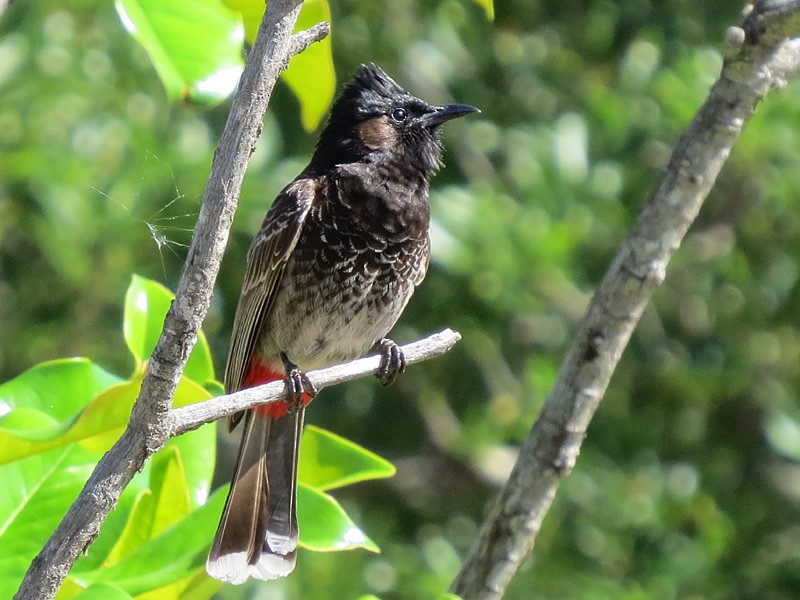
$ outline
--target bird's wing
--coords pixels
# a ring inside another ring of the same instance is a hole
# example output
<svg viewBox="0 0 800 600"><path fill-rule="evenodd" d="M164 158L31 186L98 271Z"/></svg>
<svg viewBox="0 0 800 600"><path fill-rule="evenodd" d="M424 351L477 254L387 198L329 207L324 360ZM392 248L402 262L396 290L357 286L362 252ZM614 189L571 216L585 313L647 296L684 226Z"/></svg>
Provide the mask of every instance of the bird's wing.
<svg viewBox="0 0 800 600"><path fill-rule="evenodd" d="M259 233L255 238L248 253L248 263L234 321L225 375L225 388L227 393L240 390L261 330L269 314L286 265L298 241L306 218L317 197L317 193L322 193L318 180L309 178L298 178L284 189L276 198L266 216Z"/></svg>

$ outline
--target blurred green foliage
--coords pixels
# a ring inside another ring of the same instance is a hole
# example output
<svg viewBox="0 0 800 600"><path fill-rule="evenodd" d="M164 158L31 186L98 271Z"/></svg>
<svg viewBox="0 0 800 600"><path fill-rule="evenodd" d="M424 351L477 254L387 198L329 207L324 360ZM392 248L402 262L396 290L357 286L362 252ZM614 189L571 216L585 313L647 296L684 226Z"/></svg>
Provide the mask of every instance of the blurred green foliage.
<svg viewBox="0 0 800 600"><path fill-rule="evenodd" d="M671 148L719 72L723 30L737 19L740 3L621 0L510 0L497 4L493 23L478 3L457 0L372 2L332 2L334 64L342 81L362 62L377 61L414 93L434 103L453 99L481 107L482 115L450 124L444 131L447 167L434 182L433 268L394 333L401 342L447 325L461 331L464 340L446 357L414 367L387 392L366 380L325 392L309 411L309 419L392 460L399 470L393 479L342 489L336 497L384 553L300 553L297 572L285 581L221 589L219 597L346 599L369 593L386 600L435 598L449 584L555 377L560 359L590 294L666 163ZM761 103L638 328L588 434L575 471L563 484L532 554L508 590L507 599L796 598L800 584L800 264L800 87L794 83ZM226 110L169 104L144 51L124 33L109 3L44 0L11 5L0 21L0 382L43 360L72 355L91 356L112 372L130 372L130 359L121 352L120 301L133 271L175 284ZM278 86L248 175L214 303L204 328L217 366L224 358L247 247L271 199L306 163L315 142L301 127L297 101L286 87Z"/></svg>

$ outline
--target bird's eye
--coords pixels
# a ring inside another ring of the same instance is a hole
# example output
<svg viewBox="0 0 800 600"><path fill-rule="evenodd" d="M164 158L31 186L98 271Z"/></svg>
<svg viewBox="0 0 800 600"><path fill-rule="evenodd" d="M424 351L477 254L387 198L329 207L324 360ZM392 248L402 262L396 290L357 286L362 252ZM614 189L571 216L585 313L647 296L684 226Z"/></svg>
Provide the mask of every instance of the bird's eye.
<svg viewBox="0 0 800 600"><path fill-rule="evenodd" d="M391 116L393 120L399 123L404 122L407 118L407 111L402 108L396 108L392 111Z"/></svg>

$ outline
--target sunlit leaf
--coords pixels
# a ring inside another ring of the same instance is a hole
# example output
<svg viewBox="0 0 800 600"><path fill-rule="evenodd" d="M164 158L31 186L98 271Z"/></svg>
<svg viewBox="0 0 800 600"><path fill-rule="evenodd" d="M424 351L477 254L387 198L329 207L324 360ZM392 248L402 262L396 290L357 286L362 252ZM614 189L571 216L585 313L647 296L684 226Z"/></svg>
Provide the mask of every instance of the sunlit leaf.
<svg viewBox="0 0 800 600"><path fill-rule="evenodd" d="M150 489L143 491L137 499L125 528L114 547L105 560L106 565L116 564L136 550L145 542L162 533L188 514L191 510L188 491L178 449L172 446L156 454L150 472Z"/></svg>
<svg viewBox="0 0 800 600"><path fill-rule="evenodd" d="M223 395L225 392L224 386L221 382L214 380L207 380L202 386L210 393L212 397Z"/></svg>
<svg viewBox="0 0 800 600"><path fill-rule="evenodd" d="M299 100L301 109L301 121L307 132L316 129L325 115L334 97L336 80L331 51L331 35L312 45L292 58L287 69L283 74L284 80ZM296 29L303 30L311 27L322 21L330 22L331 18L329 6L327 0L305 0L298 18Z"/></svg>
<svg viewBox="0 0 800 600"><path fill-rule="evenodd" d="M150 475L150 485L156 500L155 512L150 537L162 534L166 530L171 527L191 511L191 507L181 455L177 448L166 448L154 457Z"/></svg>
<svg viewBox="0 0 800 600"><path fill-rule="evenodd" d="M494 21L494 5L493 0L474 0L480 7L484 9L486 16L489 21Z"/></svg>
<svg viewBox="0 0 800 600"><path fill-rule="evenodd" d="M0 598L11 598L34 556L38 553L84 485L95 465L97 456L74 445L53 450L0 466L0 479L3 483L3 492L0 497ZM123 499L121 503L123 508L127 502Z"/></svg>
<svg viewBox="0 0 800 600"><path fill-rule="evenodd" d="M224 490L218 490L205 505L192 512L159 535L147 541L120 562L110 566L74 574L75 578L87 585L96 582L112 582L129 593L136 595L168 586L176 582L192 577L203 568L206 554L217 525L217 520L225 501Z"/></svg>
<svg viewBox="0 0 800 600"><path fill-rule="evenodd" d="M351 441L319 428L309 425L304 431L297 477L304 483L320 490L328 490L360 481L390 477L397 471L391 463Z"/></svg>
<svg viewBox="0 0 800 600"><path fill-rule="evenodd" d="M326 551L345 550L361 548L374 552L380 551L376 544L359 529L346 513L338 502L326 493L314 489L299 482L298 487L297 507L298 521L300 528L300 543L304 548L315 551Z"/></svg>
<svg viewBox="0 0 800 600"><path fill-rule="evenodd" d="M64 580L55 597L55 600L72 600L85 591L85 588L77 583L69 574Z"/></svg>
<svg viewBox="0 0 800 600"><path fill-rule="evenodd" d="M192 507L196 508L207 501L211 486L216 460L216 435L217 430L216 423L212 423L203 426L195 430L173 438L168 441L165 449L173 447L179 450L183 474L189 494L189 499Z"/></svg>
<svg viewBox="0 0 800 600"><path fill-rule="evenodd" d="M149 488L141 491L136 499L125 527L118 538L116 543L107 556L105 561L106 565L116 564L143 544L149 537L156 501L153 493Z"/></svg>
<svg viewBox="0 0 800 600"><path fill-rule="evenodd" d="M165 2L158 0L116 0L115 6L123 27L146 49L171 101L188 99L203 103L216 103L228 97L235 89L243 68L242 47L244 36L242 25L236 14L217 0L172 0Z"/></svg>
<svg viewBox="0 0 800 600"><path fill-rule="evenodd" d="M313 44L290 61L288 70L281 75L300 103L302 125L308 132L317 128L332 102L335 91L336 78L332 57L330 35L321 41ZM244 23L248 41L253 44L265 7L265 2L257 0L223 0L227 6L240 12ZM331 19L330 8L327 0L306 0L303 4L295 29L297 31L304 30L324 21L330 23Z"/></svg>
<svg viewBox="0 0 800 600"><path fill-rule="evenodd" d="M110 584L102 583L92 585L74 597L74 600L132 600L132 596L118 587Z"/></svg>
<svg viewBox="0 0 800 600"><path fill-rule="evenodd" d="M12 380L0 385L0 421L0 464L7 462L26 455L62 444L48 442L65 435L77 423L84 407L101 392L119 383L121 379L107 372L86 358L52 360L31 368Z"/></svg>
<svg viewBox="0 0 800 600"><path fill-rule="evenodd" d="M253 44L265 11L266 3L259 0L221 0L224 5L231 9L240 13L241 19L244 25L246 40L251 44Z"/></svg>
<svg viewBox="0 0 800 600"><path fill-rule="evenodd" d="M215 462L216 440L216 427L205 426L168 441L165 447L155 455L154 459L146 462L142 471L135 476L123 493L123 500L109 516L102 528L100 535L89 548L88 554L80 557L72 570L73 574L97 570L108 564L119 561L122 555L126 556L140 544L126 540L123 548L116 548L121 538L130 536L140 519L158 508L157 498L169 504L172 484L184 489L179 492L180 498L188 499L192 508L202 506L207 500ZM168 482L164 474L159 475L162 455L176 457L166 462L172 465L168 470L174 474L174 461L179 455L182 466L183 475L173 480L171 475L166 489L159 481ZM151 536L160 528L151 528ZM150 506L142 506L140 502L149 502ZM177 516L173 515L166 521L172 521ZM167 506L168 513L174 511ZM154 493L154 488L162 491ZM181 508L180 512L185 512L185 508ZM153 474L154 466L157 473ZM183 499L180 504L185 505Z"/></svg>
<svg viewBox="0 0 800 600"><path fill-rule="evenodd" d="M181 600L204 600L212 598L224 585L222 582L207 575L204 569L201 569L191 577L178 597Z"/></svg>
<svg viewBox="0 0 800 600"><path fill-rule="evenodd" d="M11 409L24 408L47 414L47 418L58 421L68 418L83 407L100 392L122 380L86 358L69 358L48 361L32 367L15 378L0 385L0 418L5 416Z"/></svg>
<svg viewBox="0 0 800 600"><path fill-rule="evenodd" d="M65 415L63 419L56 421L48 413L26 407L11 412L0 423L0 462L6 462L78 441L88 450L98 453L105 451L118 439L128 421L132 407L141 386L142 373L138 373L133 380L113 385L95 396L87 405L72 415ZM174 406L182 406L210 398L206 389L183 377L175 393ZM35 377L29 382L44 394L49 387L49 379ZM0 397L4 388L10 385L13 392L21 389L16 378L0 388ZM101 375L101 382L118 381ZM63 372L59 369L55 369L56 375ZM54 385L60 385L56 377ZM36 397L29 393L28 399ZM81 399L86 402L86 393ZM89 374L97 374L92 369Z"/></svg>
<svg viewBox="0 0 800 600"><path fill-rule="evenodd" d="M134 274L125 297L123 324L123 332L126 343L136 361L138 371L151 354L160 336L166 315L174 296L169 290L159 283ZM202 384L214 379L213 364L207 340L201 330L184 371L184 375L196 382Z"/></svg>
<svg viewBox="0 0 800 600"><path fill-rule="evenodd" d="M3 492L0 496L0 546L4 551L0 553L0 597L10 597L11 591L3 586L17 585L35 554L39 551L85 483L101 455L72 444L43 452L0 466L0 479L3 483ZM214 427L197 430L170 441L164 451L170 457L165 468L159 468L159 458L147 463L143 472L136 475L105 522L98 538L89 548L88 554L80 558L72 572L77 576L81 572L96 569L107 559L118 540L125 537L125 528L137 496L141 497L149 476L162 503L156 503L154 521L160 526L150 529L155 532L169 526L186 511L190 498L192 507L207 494L214 462ZM177 460L178 452L191 456L192 474L180 475ZM81 586L69 586L62 597L71 599ZM195 454L199 454L199 464L195 464ZM82 579L81 583L84 587L88 582ZM155 474L150 472L155 464Z"/></svg>

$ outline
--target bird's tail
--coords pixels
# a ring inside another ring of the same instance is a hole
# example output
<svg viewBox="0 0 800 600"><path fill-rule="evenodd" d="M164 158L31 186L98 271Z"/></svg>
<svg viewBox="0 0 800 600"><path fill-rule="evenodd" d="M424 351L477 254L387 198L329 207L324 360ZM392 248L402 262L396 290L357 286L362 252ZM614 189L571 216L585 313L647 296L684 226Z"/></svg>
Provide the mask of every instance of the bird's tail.
<svg viewBox="0 0 800 600"><path fill-rule="evenodd" d="M258 408L247 412L234 476L222 516L206 565L207 572L213 577L234 584L242 583L249 577L267 580L288 575L294 569L298 536L296 512L296 481L299 445L305 410L302 406L277 418Z"/></svg>

